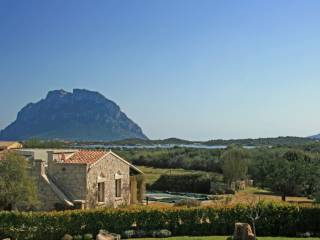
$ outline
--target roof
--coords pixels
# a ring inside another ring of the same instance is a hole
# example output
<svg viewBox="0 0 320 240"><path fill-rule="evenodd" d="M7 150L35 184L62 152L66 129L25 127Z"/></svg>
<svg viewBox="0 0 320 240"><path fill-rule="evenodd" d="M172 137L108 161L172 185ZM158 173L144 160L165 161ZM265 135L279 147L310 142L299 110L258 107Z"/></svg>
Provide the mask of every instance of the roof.
<svg viewBox="0 0 320 240"><path fill-rule="evenodd" d="M71 155L70 157L65 159L60 159L64 162L62 163L81 164L86 164L90 165L96 162L106 155L108 154L108 152L102 151L84 150L80 150ZM63 154L62 152L61 154Z"/></svg>
<svg viewBox="0 0 320 240"><path fill-rule="evenodd" d="M121 157L110 150L109 153L116 157L128 165L129 165L129 167L139 174L144 174L141 170L132 164L128 162L122 158Z"/></svg>
<svg viewBox="0 0 320 240"><path fill-rule="evenodd" d="M83 164L92 165L94 164L104 157L108 155L112 155L129 166L132 170L139 174L143 174L143 172L139 169L116 154L111 151L105 152L107 151L87 150L80 150L76 152L74 152L71 156L67 157L65 153L62 152L60 153L54 153L56 154L60 154L59 159L61 163L74 164Z"/></svg>

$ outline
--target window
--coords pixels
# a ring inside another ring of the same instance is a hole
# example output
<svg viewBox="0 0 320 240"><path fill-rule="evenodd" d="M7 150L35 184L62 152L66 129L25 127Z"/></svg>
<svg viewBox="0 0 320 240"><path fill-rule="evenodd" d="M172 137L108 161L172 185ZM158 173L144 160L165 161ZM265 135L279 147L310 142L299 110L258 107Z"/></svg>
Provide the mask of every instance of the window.
<svg viewBox="0 0 320 240"><path fill-rule="evenodd" d="M115 196L117 197L121 197L121 179L116 179L115 182Z"/></svg>
<svg viewBox="0 0 320 240"><path fill-rule="evenodd" d="M98 202L105 202L105 184L104 182L100 182L99 184L98 182Z"/></svg>

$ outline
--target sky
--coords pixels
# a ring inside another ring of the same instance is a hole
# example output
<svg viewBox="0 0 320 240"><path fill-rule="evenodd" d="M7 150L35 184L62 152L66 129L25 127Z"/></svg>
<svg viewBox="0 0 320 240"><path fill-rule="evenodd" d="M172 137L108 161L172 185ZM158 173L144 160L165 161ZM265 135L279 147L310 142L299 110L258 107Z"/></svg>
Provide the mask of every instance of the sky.
<svg viewBox="0 0 320 240"><path fill-rule="evenodd" d="M49 90L81 88L98 91L118 104L129 117L139 124L147 136L152 139L175 137L193 140L270 137L283 136L307 136L320 133L320 0L270 0L266 1L254 0L229 1L221 0L83 0L28 0L0 0L0 130L16 119L17 112L29 102L36 102L45 97Z"/></svg>

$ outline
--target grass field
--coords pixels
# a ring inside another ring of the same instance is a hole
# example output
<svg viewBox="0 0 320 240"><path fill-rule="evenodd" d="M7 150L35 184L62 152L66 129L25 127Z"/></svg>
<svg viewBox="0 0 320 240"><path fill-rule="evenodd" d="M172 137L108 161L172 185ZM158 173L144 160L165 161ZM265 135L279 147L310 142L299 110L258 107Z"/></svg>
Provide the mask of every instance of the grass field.
<svg viewBox="0 0 320 240"><path fill-rule="evenodd" d="M216 236L202 237L184 236L185 237L180 237L162 238L156 238L158 239L176 240L225 240L228 238L225 236ZM301 240L301 238L295 238L277 237L258 237L258 240ZM140 239L143 240L154 240L155 238L143 238L145 239ZM320 238L308 238L308 240L319 240Z"/></svg>
<svg viewBox="0 0 320 240"><path fill-rule="evenodd" d="M266 201L277 202L282 202L281 196L280 195L267 190L254 187L250 187L246 189L238 192L237 191L235 195L230 196L231 198L230 204L246 203L249 203L256 202L260 200ZM286 201L288 202L295 203L302 203L306 204L311 203L313 201L305 197L287 197Z"/></svg>

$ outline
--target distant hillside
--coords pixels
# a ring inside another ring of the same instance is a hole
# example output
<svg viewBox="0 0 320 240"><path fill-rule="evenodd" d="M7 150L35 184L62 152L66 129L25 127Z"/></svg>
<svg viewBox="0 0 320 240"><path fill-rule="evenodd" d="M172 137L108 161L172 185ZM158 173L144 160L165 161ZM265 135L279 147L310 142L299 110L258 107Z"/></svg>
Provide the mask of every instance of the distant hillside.
<svg viewBox="0 0 320 240"><path fill-rule="evenodd" d="M300 137L294 137L288 136L286 137L267 138L247 139L240 139L222 140L220 139L216 140L212 140L205 142L204 143L204 144L209 145L224 145L237 144L245 146L279 146L298 145L310 143L314 142L314 140L312 139Z"/></svg>
<svg viewBox="0 0 320 240"><path fill-rule="evenodd" d="M130 119L121 111L119 106L99 93L87 90L74 89L72 93L61 90L50 91L45 98L36 103L28 103L18 114L16 120L0 132L0 140L24 140L33 138L46 139L77 140L75 141L111 141L132 138L143 139L147 139L142 130L137 124Z"/></svg>
<svg viewBox="0 0 320 240"><path fill-rule="evenodd" d="M171 138L160 140L139 139L137 139L139 138L132 138L128 139L102 142L101 141L97 142L89 141L85 141L79 142L79 144L84 145L92 144L92 145L96 144L115 145L135 146L136 145L162 145L166 144L181 145L194 144L197 142L191 141L175 138Z"/></svg>
<svg viewBox="0 0 320 240"><path fill-rule="evenodd" d="M315 140L320 140L320 134L316 134L318 135L314 135L307 138Z"/></svg>
<svg viewBox="0 0 320 240"><path fill-rule="evenodd" d="M301 145L315 142L315 139L296 137L279 137L275 138L269 138L247 139L237 139L223 140L221 139L205 141L192 141L175 138L171 138L160 140L136 139L128 139L116 141L111 141L102 143L108 145L125 145L129 146L142 145L164 145L168 144L175 145L195 145L218 146L227 146L233 144L245 146L284 146ZM101 144L101 142L97 143L93 142L82 142L81 144L87 145L88 144Z"/></svg>

